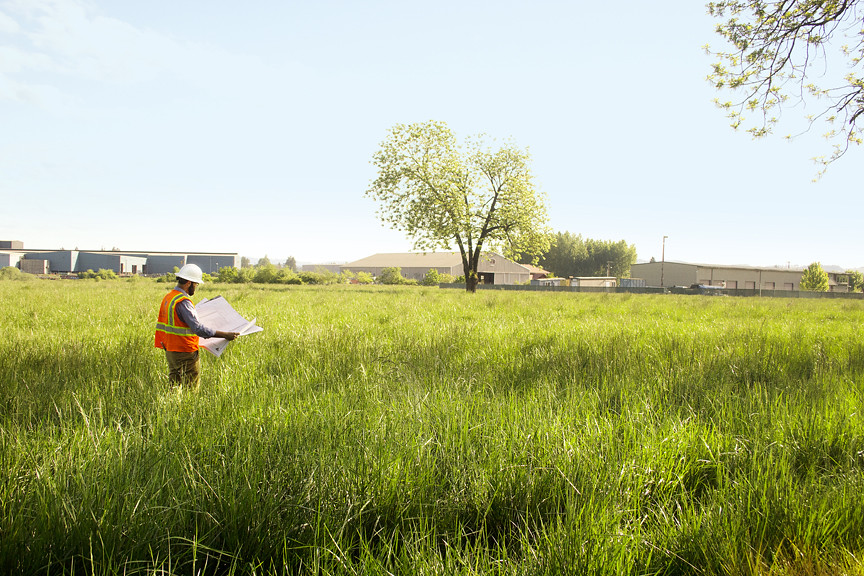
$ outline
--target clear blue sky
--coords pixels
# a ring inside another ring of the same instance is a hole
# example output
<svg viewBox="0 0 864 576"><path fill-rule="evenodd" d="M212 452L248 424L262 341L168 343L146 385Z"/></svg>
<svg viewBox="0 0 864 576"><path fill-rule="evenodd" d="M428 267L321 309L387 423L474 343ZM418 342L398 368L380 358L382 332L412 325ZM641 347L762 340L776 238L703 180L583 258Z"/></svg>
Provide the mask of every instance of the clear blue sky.
<svg viewBox="0 0 864 576"><path fill-rule="evenodd" d="M731 130L706 79L711 61L701 46L721 43L700 0L585 2L537 0L341 1L212 1L0 0L0 239L21 240L31 248L221 251L305 262L350 261L378 252L409 251L411 243L400 233L384 228L375 216L376 205L363 195L374 175L371 158L392 124L444 120L460 138L482 132L530 148L537 186L547 194L552 228L636 245L639 259L659 258L664 234L667 259L722 264L864 266L859 237L861 149L854 149L815 184L818 167L809 159L831 151L817 134L788 143L779 135L758 142ZM800 106L786 111L790 121L805 113Z"/></svg>

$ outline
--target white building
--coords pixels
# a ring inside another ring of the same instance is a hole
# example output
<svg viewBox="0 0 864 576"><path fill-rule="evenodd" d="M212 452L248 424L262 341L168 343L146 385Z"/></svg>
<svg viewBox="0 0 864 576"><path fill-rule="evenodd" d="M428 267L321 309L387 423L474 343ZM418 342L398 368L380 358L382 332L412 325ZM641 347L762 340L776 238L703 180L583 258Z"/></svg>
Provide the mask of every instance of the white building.
<svg viewBox="0 0 864 576"><path fill-rule="evenodd" d="M71 250L25 249L21 241L0 241L0 267L15 266L26 272L37 273L73 273L101 269L112 270L118 274L146 274L159 275L172 272L186 264L197 264L205 273L214 274L222 267L231 266L239 268L240 264L239 254L233 253L146 252L136 252L113 250Z"/></svg>

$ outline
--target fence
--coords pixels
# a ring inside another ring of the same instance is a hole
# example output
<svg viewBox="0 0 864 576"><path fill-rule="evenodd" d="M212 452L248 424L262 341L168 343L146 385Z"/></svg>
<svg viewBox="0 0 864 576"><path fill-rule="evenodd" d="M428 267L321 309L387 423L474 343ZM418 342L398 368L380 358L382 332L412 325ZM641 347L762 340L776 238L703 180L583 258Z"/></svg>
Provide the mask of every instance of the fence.
<svg viewBox="0 0 864 576"><path fill-rule="evenodd" d="M864 293L818 292L782 290L732 289L721 289L707 293L703 290L693 288L627 287L582 287L558 286L503 285L478 284L477 290L495 290L586 293L596 293L657 294L703 295L716 296L757 297L792 298L864 299ZM439 288L465 289L465 283L459 284L441 284Z"/></svg>

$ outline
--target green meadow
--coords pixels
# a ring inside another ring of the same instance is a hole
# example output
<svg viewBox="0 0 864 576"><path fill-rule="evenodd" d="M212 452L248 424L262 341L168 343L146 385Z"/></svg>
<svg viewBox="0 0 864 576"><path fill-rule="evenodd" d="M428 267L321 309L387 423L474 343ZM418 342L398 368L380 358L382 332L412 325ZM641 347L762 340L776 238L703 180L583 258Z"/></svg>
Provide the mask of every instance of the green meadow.
<svg viewBox="0 0 864 576"><path fill-rule="evenodd" d="M244 317L257 319L264 332L239 339L218 360L204 353L202 383L198 391L179 391L168 384L164 356L152 344L157 307L169 285L146 281L0 281L0 574L465 574L660 574L797 575L864 574L864 343L861 336L864 301L482 291L472 295L459 290L410 287L203 285L195 299L223 294Z"/></svg>

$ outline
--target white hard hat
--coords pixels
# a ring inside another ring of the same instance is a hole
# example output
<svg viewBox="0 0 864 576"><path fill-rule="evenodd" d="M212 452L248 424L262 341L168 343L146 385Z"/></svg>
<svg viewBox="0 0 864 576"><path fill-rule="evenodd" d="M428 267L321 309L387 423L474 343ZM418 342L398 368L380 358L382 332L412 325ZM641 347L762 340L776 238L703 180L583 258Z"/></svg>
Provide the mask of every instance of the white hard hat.
<svg viewBox="0 0 864 576"><path fill-rule="evenodd" d="M201 268L194 264L185 264L175 275L176 277L182 279L194 282L194 283L199 284L203 283L202 272Z"/></svg>

